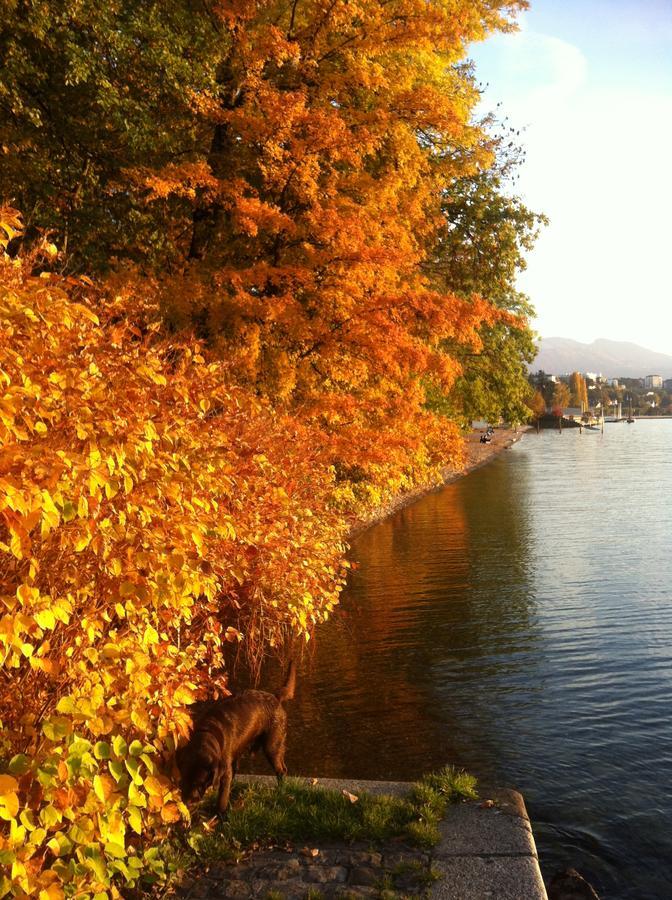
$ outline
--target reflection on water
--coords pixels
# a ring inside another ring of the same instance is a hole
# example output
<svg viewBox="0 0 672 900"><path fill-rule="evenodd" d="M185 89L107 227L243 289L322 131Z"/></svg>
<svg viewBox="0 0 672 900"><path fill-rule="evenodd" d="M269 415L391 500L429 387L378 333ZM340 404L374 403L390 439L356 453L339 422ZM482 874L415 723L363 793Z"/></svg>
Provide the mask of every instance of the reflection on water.
<svg viewBox="0 0 672 900"><path fill-rule="evenodd" d="M482 469L415 504L357 538L351 555L357 562L338 616L324 627L290 713L291 731L288 758L290 770L321 775L409 779L449 762L463 766L488 783L516 785L526 795L545 871L572 864L594 880L608 898L657 900L671 897L672 751L672 557L669 553L667 496L672 486L672 421L608 425L605 435L573 432L533 434Z"/></svg>

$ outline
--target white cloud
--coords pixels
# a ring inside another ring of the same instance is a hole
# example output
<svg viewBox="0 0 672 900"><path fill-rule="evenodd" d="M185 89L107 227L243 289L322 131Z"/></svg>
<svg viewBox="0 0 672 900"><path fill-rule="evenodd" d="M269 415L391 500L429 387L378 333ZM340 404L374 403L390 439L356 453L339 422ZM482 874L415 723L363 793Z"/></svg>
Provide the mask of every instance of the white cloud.
<svg viewBox="0 0 672 900"><path fill-rule="evenodd" d="M511 119L522 125L527 125L548 118L558 106L566 104L580 89L587 77L587 61L579 48L558 38L527 29L524 20L520 31L510 34L497 35L488 42L487 53L497 70L506 73L506 111ZM488 106L488 94L483 105Z"/></svg>

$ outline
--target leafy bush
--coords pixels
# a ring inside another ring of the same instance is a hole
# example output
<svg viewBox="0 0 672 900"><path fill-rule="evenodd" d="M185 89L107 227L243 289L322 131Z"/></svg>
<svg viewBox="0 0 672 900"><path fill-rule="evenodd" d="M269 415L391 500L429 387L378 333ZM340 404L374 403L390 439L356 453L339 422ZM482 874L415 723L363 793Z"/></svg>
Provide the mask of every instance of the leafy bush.
<svg viewBox="0 0 672 900"><path fill-rule="evenodd" d="M342 578L345 521L329 509L332 474L308 453L296 454L295 446L311 447L307 429L232 385L225 364L207 360L195 343L162 340L139 291L105 297L86 280L31 275L26 265L5 259L0 265L0 557L0 652L5 676L0 701L0 756L8 761L0 782L0 861L6 866L0 893L116 895L115 880L134 885L141 872L159 874L160 864L151 845L186 811L171 780L161 773L180 736L189 733L188 706L223 672L223 648L243 641L252 658L290 633L308 636L336 604Z"/></svg>

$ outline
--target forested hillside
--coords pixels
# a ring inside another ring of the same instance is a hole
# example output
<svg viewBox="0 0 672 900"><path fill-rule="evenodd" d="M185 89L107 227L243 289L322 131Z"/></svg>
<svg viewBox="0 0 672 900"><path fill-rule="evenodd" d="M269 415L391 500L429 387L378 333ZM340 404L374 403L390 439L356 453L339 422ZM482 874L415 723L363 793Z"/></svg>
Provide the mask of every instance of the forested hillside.
<svg viewBox="0 0 672 900"><path fill-rule="evenodd" d="M269 2L67 3L5 2L0 35L0 583L4 610L0 625L3 670L0 798L1 895L116 896L120 887L165 874L156 846L169 825L187 814L166 768L177 741L189 732L188 703L226 688L227 663L240 651L256 666L267 652L310 637L335 606L345 571L344 544L351 521L395 493L434 479L442 466L460 463L461 428L476 415L525 419L526 365L534 355L527 300L515 290L515 277L542 221L510 194L508 178L518 159L501 125L473 120L479 89L465 50L470 42L511 26L519 0Z"/></svg>

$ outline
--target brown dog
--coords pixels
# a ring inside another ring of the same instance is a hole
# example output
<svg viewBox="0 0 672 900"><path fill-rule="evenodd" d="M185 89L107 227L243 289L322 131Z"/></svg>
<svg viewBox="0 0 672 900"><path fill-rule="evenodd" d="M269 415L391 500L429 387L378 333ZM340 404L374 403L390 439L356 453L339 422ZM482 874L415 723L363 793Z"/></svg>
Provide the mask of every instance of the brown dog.
<svg viewBox="0 0 672 900"><path fill-rule="evenodd" d="M282 704L294 696L296 668L292 660L284 686L275 695L257 690L247 690L236 696L204 703L201 715L196 719L194 730L188 743L176 752L176 762L180 772L182 794L186 803L199 799L210 784L218 791L218 811L223 814L228 806L231 787L239 758L247 751L262 749L280 782L287 771L284 762L287 716Z"/></svg>

